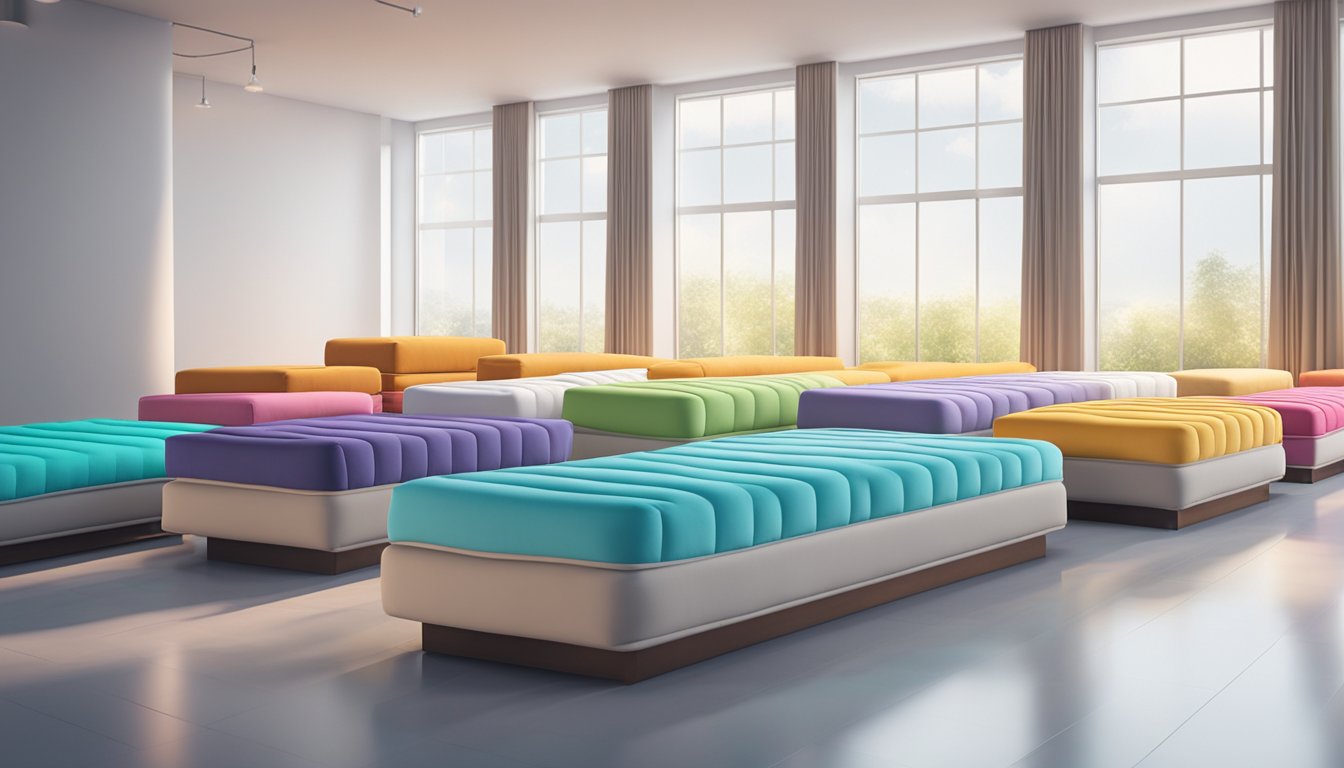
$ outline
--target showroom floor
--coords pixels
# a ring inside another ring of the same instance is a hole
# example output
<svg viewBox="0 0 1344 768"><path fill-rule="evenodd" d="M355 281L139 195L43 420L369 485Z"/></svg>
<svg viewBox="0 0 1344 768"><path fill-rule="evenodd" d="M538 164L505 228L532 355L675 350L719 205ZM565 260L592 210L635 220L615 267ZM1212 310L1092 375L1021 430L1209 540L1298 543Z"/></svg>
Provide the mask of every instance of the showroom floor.
<svg viewBox="0 0 1344 768"><path fill-rule="evenodd" d="M168 541L0 570L0 738L7 766L138 766L288 766L619 767L844 768L1171 766L1344 766L1344 476L1311 487L1278 484L1271 502L1179 533L1080 523L1052 536L1048 558L914 597L629 687L559 675L421 654L416 625L382 614L375 568L340 577L321 577L205 562L200 540Z"/></svg>

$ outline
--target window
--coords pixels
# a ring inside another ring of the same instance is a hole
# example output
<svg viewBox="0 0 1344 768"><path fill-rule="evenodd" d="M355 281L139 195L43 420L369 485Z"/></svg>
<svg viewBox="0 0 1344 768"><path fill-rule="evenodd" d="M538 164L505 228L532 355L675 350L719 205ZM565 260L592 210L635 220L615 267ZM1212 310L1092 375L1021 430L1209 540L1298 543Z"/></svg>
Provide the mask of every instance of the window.
<svg viewBox="0 0 1344 768"><path fill-rule="evenodd" d="M860 360L1006 361L1019 359L1022 186L1022 60L1016 59L905 74L860 78L857 84L857 171L858 339Z"/></svg>
<svg viewBox="0 0 1344 768"><path fill-rule="evenodd" d="M678 102L677 239L678 355L682 357L752 354L792 354L794 339L794 91L793 87L716 96L683 98Z"/></svg>
<svg viewBox="0 0 1344 768"><path fill-rule="evenodd" d="M1256 28L1105 46L1098 48L1097 332L1100 369L1163 370L1184 368L1260 366L1264 358L1272 150L1272 30Z"/></svg>
<svg viewBox="0 0 1344 768"><path fill-rule="evenodd" d="M605 324L604 316L605 298L607 160L607 112L606 108L538 116L537 139L537 336L539 352L579 351L600 352L604 350Z"/></svg>
<svg viewBox="0 0 1344 768"><path fill-rule="evenodd" d="M492 234L491 230L492 164L491 130L489 126L422 133L418 136L417 289L417 333L433 335L491 336Z"/></svg>

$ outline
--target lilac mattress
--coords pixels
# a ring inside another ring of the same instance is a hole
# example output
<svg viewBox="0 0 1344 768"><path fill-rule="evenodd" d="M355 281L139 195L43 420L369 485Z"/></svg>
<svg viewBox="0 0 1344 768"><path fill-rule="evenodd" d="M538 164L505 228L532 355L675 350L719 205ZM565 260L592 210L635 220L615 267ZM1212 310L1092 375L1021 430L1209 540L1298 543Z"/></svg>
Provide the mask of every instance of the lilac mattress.
<svg viewBox="0 0 1344 768"><path fill-rule="evenodd" d="M403 482L422 477L552 463L567 460L572 444L572 427L567 421L547 419L479 418L386 414L375 414L302 419L220 429L168 439L166 449L167 476L315 491L340 491Z"/></svg>
<svg viewBox="0 0 1344 768"><path fill-rule="evenodd" d="M806 391L800 397L798 428L851 427L942 434L957 434L990 430L996 417L1048 405L1110 398L1112 387L1101 381L1064 380L1023 376L972 377L869 385Z"/></svg>

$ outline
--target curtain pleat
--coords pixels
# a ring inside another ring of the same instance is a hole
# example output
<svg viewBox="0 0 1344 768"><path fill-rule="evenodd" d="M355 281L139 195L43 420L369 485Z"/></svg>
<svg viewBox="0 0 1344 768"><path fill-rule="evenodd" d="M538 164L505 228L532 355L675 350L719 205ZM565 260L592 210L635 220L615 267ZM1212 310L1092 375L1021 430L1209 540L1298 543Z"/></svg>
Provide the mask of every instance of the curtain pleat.
<svg viewBox="0 0 1344 768"><path fill-rule="evenodd" d="M1339 182L1339 130L1337 105L1339 56L1337 0L1288 0L1275 3L1273 159L1269 335L1268 341L1270 366L1293 372L1341 367L1342 349Z"/></svg>
<svg viewBox="0 0 1344 768"><path fill-rule="evenodd" d="M796 74L796 151L795 355L835 355L837 344L836 313L836 110L837 66L834 61L798 66Z"/></svg>
<svg viewBox="0 0 1344 768"><path fill-rule="evenodd" d="M1023 210L1021 336L1021 358L1043 370L1080 370L1084 363L1083 144L1083 27L1076 24L1029 31L1026 36L1024 69Z"/></svg>
<svg viewBox="0 0 1344 768"><path fill-rule="evenodd" d="M494 336L505 341L508 352L528 352L528 271L531 243L530 238L531 202L533 106L530 102L494 106L492 116L493 142L493 225L492 324Z"/></svg>
<svg viewBox="0 0 1344 768"><path fill-rule="evenodd" d="M651 85L638 85L609 91L606 266L605 351L612 353L648 355L652 352L652 117Z"/></svg>

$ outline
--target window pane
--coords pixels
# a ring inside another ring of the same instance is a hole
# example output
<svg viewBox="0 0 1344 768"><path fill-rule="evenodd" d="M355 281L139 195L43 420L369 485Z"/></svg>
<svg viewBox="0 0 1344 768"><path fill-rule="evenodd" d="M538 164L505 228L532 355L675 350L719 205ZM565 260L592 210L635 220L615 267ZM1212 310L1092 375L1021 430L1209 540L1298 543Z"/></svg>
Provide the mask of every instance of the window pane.
<svg viewBox="0 0 1344 768"><path fill-rule="evenodd" d="M1098 50L1097 77L1097 97L1099 102L1104 103L1174 96L1180 94L1180 40L1164 40L1156 42L1103 47Z"/></svg>
<svg viewBox="0 0 1344 768"><path fill-rule="evenodd" d="M1260 30L1244 30L1235 32L1186 38L1185 44L1185 90L1187 94L1213 91L1255 88L1260 86Z"/></svg>
<svg viewBox="0 0 1344 768"><path fill-rule="evenodd" d="M1185 295L1183 368L1258 367L1261 359L1261 192L1259 175L1185 181L1184 187Z"/></svg>
<svg viewBox="0 0 1344 768"><path fill-rule="evenodd" d="M915 189L915 134L899 134L860 139L860 196L914 193Z"/></svg>
<svg viewBox="0 0 1344 768"><path fill-rule="evenodd" d="M993 121L1023 118L1023 87L1022 72L1023 64L1021 60L1003 62L981 65L979 73L979 92L980 96L979 121Z"/></svg>
<svg viewBox="0 0 1344 768"><path fill-rule="evenodd" d="M922 132L918 135L919 157L918 187L921 192L975 189L975 128L959 128L935 131Z"/></svg>
<svg viewBox="0 0 1344 768"><path fill-rule="evenodd" d="M918 74L918 120L920 128L972 123L976 120L976 70L972 68Z"/></svg>
<svg viewBox="0 0 1344 768"><path fill-rule="evenodd" d="M774 93L775 103L775 140L781 140L794 139L795 129L795 109L796 99L794 89Z"/></svg>
<svg viewBox="0 0 1344 768"><path fill-rule="evenodd" d="M420 222L425 223L434 223L470 221L473 214L472 173L462 173L436 176L428 176L421 179L420 210Z"/></svg>
<svg viewBox="0 0 1344 768"><path fill-rule="evenodd" d="M446 172L443 141L443 134L430 133L420 135L420 174L436 174Z"/></svg>
<svg viewBox="0 0 1344 768"><path fill-rule="evenodd" d="M1273 91L1265 91L1263 94L1264 104L1262 112L1263 119L1262 140L1262 164L1270 164L1274 163L1273 150L1273 118L1274 96Z"/></svg>
<svg viewBox="0 0 1344 768"><path fill-rule="evenodd" d="M791 142L783 142L775 145L775 201L786 201L795 199L795 144Z"/></svg>
<svg viewBox="0 0 1344 768"><path fill-rule="evenodd" d="M419 257L417 329L419 333L433 335L469 335L473 333L472 310L472 246L471 229L451 229L447 230L428 230L420 232Z"/></svg>
<svg viewBox="0 0 1344 768"><path fill-rule="evenodd" d="M723 97L723 106L724 144L736 144L768 141L772 139L773 113L773 97L771 93L766 92Z"/></svg>
<svg viewBox="0 0 1344 768"><path fill-rule="evenodd" d="M916 360L915 338L915 204L863 205L859 207L859 352L860 362Z"/></svg>
<svg viewBox="0 0 1344 768"><path fill-rule="evenodd" d="M440 134L444 151L444 170L449 172L466 171L472 169L473 152L472 135L471 131L453 131Z"/></svg>
<svg viewBox="0 0 1344 768"><path fill-rule="evenodd" d="M538 277L537 281L538 313L538 347L541 352L578 351L580 342L580 227L579 222L544 222L538 226Z"/></svg>
<svg viewBox="0 0 1344 768"><path fill-rule="evenodd" d="M678 356L683 357L715 356L721 354L721 280L719 214L698 214L679 216Z"/></svg>
<svg viewBox="0 0 1344 768"><path fill-rule="evenodd" d="M1185 101L1185 168L1202 168L1235 165L1251 165L1260 163L1261 140L1260 133L1261 118L1259 93L1245 93L1228 95L1190 98Z"/></svg>
<svg viewBox="0 0 1344 768"><path fill-rule="evenodd" d="M979 266L979 360L985 362L1016 361L1020 359L1020 307L1022 216L1022 197L986 198L980 201Z"/></svg>
<svg viewBox="0 0 1344 768"><path fill-rule="evenodd" d="M976 209L974 200L920 203L919 208L919 356L921 360L967 362L975 360L976 271Z"/></svg>
<svg viewBox="0 0 1344 768"><path fill-rule="evenodd" d="M1272 30L1263 30L1263 87L1273 87L1273 80L1274 38Z"/></svg>
<svg viewBox="0 0 1344 768"><path fill-rule="evenodd" d="M1174 170L1180 168L1180 103L1175 101L1102 108L1100 112L1100 174L1105 175Z"/></svg>
<svg viewBox="0 0 1344 768"><path fill-rule="evenodd" d="M1103 185L1098 189L1099 215L1098 312L1100 365L1105 370L1170 371L1179 368L1180 238L1180 181Z"/></svg>
<svg viewBox="0 0 1344 768"><path fill-rule="evenodd" d="M582 352L603 352L605 345L605 311L606 243L606 220L583 222L583 282L582 286L583 320Z"/></svg>
<svg viewBox="0 0 1344 768"><path fill-rule="evenodd" d="M693 148L719 145L720 138L720 99L714 98L705 100L683 101L679 102L680 148Z"/></svg>
<svg viewBox="0 0 1344 768"><path fill-rule="evenodd" d="M858 86L860 111L859 130L860 134L915 129L915 79L912 75L903 77L868 79L860 80Z"/></svg>
<svg viewBox="0 0 1344 768"><path fill-rule="evenodd" d="M794 210L781 210L774 213L774 260L775 280L774 285L775 355L794 355L795 323L795 253L796 219Z"/></svg>
<svg viewBox="0 0 1344 768"><path fill-rule="evenodd" d="M769 211L725 213L723 219L723 237L725 340L724 355L773 354L772 267L772 217Z"/></svg>
<svg viewBox="0 0 1344 768"><path fill-rule="evenodd" d="M542 193L539 214L573 213L580 211L579 178L580 163L576 157L572 159L545 161L540 164L540 186Z"/></svg>
<svg viewBox="0 0 1344 768"><path fill-rule="evenodd" d="M607 176L607 157L603 155L598 157L588 157L583 159L583 212L600 212L606 210Z"/></svg>
<svg viewBox="0 0 1344 768"><path fill-rule="evenodd" d="M492 227L476 227L475 232L474 276L475 282L475 305L474 328L470 335L489 337L494 335L492 328Z"/></svg>
<svg viewBox="0 0 1344 768"><path fill-rule="evenodd" d="M579 155L580 139L580 114L565 114L542 117L539 122L541 158L550 158Z"/></svg>
<svg viewBox="0 0 1344 768"><path fill-rule="evenodd" d="M607 154L607 141L608 114L606 110L601 110L582 113L582 151L586 154Z"/></svg>
<svg viewBox="0 0 1344 768"><path fill-rule="evenodd" d="M772 166L772 148L767 145L745 147L732 147L724 149L723 202L728 204L771 200L773 191Z"/></svg>
<svg viewBox="0 0 1344 768"><path fill-rule="evenodd" d="M479 170L492 168L492 129L486 128L473 131L474 143L474 167Z"/></svg>
<svg viewBox="0 0 1344 768"><path fill-rule="evenodd" d="M684 206L720 204L720 150L713 149L681 153L681 173L678 180L680 192L680 204Z"/></svg>
<svg viewBox="0 0 1344 768"><path fill-rule="evenodd" d="M1017 187L1022 185L1022 123L1009 123L1000 125L984 126L979 129L979 188L986 189L1005 187Z"/></svg>
<svg viewBox="0 0 1344 768"><path fill-rule="evenodd" d="M491 220L492 216L492 179L490 171L479 171L474 174L474 219L481 221Z"/></svg>

